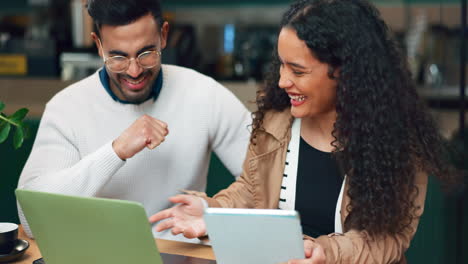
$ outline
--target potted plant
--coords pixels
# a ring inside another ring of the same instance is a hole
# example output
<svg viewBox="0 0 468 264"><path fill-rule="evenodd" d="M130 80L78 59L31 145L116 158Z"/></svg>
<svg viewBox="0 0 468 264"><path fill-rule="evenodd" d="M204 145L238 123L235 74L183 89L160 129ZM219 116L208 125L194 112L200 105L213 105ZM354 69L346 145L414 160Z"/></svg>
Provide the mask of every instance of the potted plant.
<svg viewBox="0 0 468 264"><path fill-rule="evenodd" d="M21 147L23 143L25 138L29 137L29 130L27 125L23 121L27 114L29 110L26 108L22 108L16 111L13 115L8 116L2 112L5 107L4 103L0 101L0 144L4 142L8 137L9 134L14 126L15 130L13 137L13 146L16 150Z"/></svg>

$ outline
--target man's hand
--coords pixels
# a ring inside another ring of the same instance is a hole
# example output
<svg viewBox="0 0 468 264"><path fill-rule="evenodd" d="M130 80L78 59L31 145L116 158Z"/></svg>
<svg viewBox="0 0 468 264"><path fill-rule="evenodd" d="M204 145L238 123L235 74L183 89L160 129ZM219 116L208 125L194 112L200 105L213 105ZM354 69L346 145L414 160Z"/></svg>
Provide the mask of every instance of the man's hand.
<svg viewBox="0 0 468 264"><path fill-rule="evenodd" d="M129 127L116 139L113 141L112 145L115 152L122 160L125 160L132 157L146 147L150 149L153 149L160 145L165 139L168 133L168 127L166 123L147 115L144 115L138 119Z"/></svg>
<svg viewBox="0 0 468 264"><path fill-rule="evenodd" d="M189 195L178 195L168 199L172 202L179 204L171 208L159 212L149 218L149 222L153 223L161 220L168 219L160 223L155 228L156 231L160 232L167 229L171 229L172 234L176 235L181 233L188 238L195 238L203 236L206 234L206 226L203 217L203 213L204 207L200 197Z"/></svg>
<svg viewBox="0 0 468 264"><path fill-rule="evenodd" d="M323 248L318 244L310 240L304 240L304 247L305 255L306 259L300 259L291 260L287 263L289 264L325 264L326 262L326 257Z"/></svg>

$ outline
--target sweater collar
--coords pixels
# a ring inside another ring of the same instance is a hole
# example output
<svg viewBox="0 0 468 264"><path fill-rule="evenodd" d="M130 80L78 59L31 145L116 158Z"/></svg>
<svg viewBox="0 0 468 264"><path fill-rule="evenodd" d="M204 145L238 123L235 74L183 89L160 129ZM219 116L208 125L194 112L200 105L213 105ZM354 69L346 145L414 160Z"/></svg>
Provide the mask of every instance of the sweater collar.
<svg viewBox="0 0 468 264"><path fill-rule="evenodd" d="M109 77L107 71L105 67L102 67L100 71L99 72L99 76L101 83L107 92L111 97L113 100L119 102L123 104L135 104L133 103L119 99L112 91L110 88ZM161 68L158 75L158 76L153 84L152 90L149 98L153 98L153 101L156 101L160 93L163 84L163 80L162 67Z"/></svg>

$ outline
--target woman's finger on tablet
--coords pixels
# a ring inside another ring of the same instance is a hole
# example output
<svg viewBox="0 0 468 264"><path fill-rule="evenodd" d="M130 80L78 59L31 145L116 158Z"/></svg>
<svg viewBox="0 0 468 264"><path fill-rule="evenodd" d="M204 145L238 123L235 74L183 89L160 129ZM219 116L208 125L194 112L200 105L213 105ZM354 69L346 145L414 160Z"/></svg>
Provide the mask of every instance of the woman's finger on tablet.
<svg viewBox="0 0 468 264"><path fill-rule="evenodd" d="M306 258L310 258L312 256L313 246L313 242L310 240L306 240L308 239L304 240L304 248L305 256Z"/></svg>

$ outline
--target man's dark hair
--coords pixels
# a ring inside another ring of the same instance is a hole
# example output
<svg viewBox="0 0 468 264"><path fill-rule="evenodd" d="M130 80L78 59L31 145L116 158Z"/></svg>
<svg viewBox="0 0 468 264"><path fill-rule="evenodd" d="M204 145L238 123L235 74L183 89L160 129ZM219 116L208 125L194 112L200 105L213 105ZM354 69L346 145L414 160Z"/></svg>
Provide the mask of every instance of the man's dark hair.
<svg viewBox="0 0 468 264"><path fill-rule="evenodd" d="M161 5L159 0L88 0L86 6L89 14L92 18L97 28L99 34L102 25L120 26L129 24L150 13L155 19L159 26L162 26L163 21Z"/></svg>

